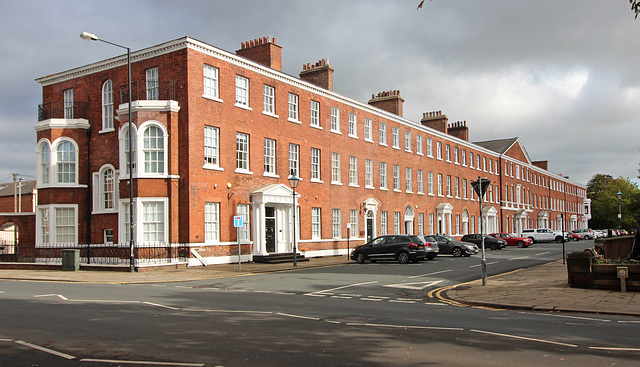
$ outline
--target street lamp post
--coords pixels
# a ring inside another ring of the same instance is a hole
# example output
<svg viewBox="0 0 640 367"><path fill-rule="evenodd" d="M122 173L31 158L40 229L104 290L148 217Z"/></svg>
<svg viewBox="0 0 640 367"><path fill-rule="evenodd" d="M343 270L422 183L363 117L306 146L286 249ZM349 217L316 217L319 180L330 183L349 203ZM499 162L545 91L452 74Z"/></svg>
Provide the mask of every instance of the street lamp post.
<svg viewBox="0 0 640 367"><path fill-rule="evenodd" d="M293 266L297 268L297 259L296 236L296 204L295 206L296 191L295 191L301 179L297 177L293 172L292 174L288 179L291 187L293 191L292 196L292 200L293 222L292 224L293 228Z"/></svg>
<svg viewBox="0 0 640 367"><path fill-rule="evenodd" d="M622 229L621 221L622 217L621 210L621 204L622 194L620 190L616 193L619 203L619 211L618 215L619 223L619 229Z"/></svg>
<svg viewBox="0 0 640 367"><path fill-rule="evenodd" d="M100 39L93 33L83 32L79 35L81 39L91 41L98 41L122 48L127 50L128 88L128 141L129 147L128 151L129 185L129 220L130 228L129 232L130 236L129 241L130 239L130 272L135 272L134 231L133 195L133 157L132 153L133 147L133 134L132 111L132 91L131 68L131 48Z"/></svg>

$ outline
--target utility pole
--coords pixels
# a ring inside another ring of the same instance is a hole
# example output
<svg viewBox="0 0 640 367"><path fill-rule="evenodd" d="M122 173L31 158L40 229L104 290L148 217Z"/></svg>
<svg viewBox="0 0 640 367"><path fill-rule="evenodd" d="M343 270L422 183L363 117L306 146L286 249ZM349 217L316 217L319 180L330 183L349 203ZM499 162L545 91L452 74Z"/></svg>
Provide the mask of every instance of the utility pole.
<svg viewBox="0 0 640 367"><path fill-rule="evenodd" d="M18 201L17 194L17 185L18 187L17 178L17 173L14 172L13 174L14 188L14 213L17 213L18 209L18 204L17 199Z"/></svg>
<svg viewBox="0 0 640 367"><path fill-rule="evenodd" d="M481 261L482 273L482 285L486 287L487 277L487 264L485 254L484 230L482 214L483 204L483 197L486 193L487 189L491 182L488 178L484 177L478 177L478 181L471 181L471 185L474 190L479 198L480 210L479 215L480 221L481 243L482 257Z"/></svg>

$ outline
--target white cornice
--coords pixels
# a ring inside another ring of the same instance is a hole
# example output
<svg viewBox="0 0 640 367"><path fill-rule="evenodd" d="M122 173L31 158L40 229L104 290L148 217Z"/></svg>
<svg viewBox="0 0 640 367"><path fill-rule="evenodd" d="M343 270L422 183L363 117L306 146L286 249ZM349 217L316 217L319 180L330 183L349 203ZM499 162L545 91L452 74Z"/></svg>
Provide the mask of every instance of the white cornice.
<svg viewBox="0 0 640 367"><path fill-rule="evenodd" d="M41 131L51 129L89 129L90 127L88 120L84 119L57 119L53 118L44 120L38 122L34 128L37 131Z"/></svg>

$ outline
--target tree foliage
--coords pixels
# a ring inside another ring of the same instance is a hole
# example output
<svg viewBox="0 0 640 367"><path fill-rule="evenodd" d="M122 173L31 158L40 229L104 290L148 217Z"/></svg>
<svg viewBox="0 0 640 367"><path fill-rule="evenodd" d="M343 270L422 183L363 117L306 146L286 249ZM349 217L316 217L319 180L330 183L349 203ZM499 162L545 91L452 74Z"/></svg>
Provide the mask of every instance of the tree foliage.
<svg viewBox="0 0 640 367"><path fill-rule="evenodd" d="M622 227L629 230L638 228L638 218L640 218L640 190L637 184L626 178L619 177L614 179L611 175L597 174L591 178L587 185L587 196L591 201L592 217L589 222L591 228L605 229L608 228L618 228L619 224L618 214L619 212L619 201L617 195L618 192L622 193L621 205L622 219Z"/></svg>
<svg viewBox="0 0 640 367"><path fill-rule="evenodd" d="M630 6L631 4L631 9L635 14L635 19L637 19L637 18L640 13L640 2L637 0L629 0Z"/></svg>

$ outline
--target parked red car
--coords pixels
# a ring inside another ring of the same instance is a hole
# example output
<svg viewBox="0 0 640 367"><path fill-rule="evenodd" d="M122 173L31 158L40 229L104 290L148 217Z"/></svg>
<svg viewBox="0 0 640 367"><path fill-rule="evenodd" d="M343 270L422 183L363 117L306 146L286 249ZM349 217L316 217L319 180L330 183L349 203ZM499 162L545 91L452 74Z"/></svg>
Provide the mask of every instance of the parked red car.
<svg viewBox="0 0 640 367"><path fill-rule="evenodd" d="M514 234L504 233L494 233L489 236L502 239L506 241L508 246L516 246L522 248L532 246L533 242L530 238L522 237L515 236Z"/></svg>

